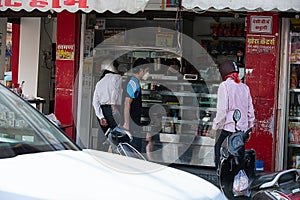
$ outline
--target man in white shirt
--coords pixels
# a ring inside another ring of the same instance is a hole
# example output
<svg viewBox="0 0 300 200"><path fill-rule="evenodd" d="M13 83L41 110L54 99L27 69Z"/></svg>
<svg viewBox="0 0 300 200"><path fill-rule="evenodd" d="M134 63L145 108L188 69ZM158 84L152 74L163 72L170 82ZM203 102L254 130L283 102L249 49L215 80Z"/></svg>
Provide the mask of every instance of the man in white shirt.
<svg viewBox="0 0 300 200"><path fill-rule="evenodd" d="M122 101L122 91L123 93L122 84L122 76L124 73L124 71L119 71L118 68L119 64L117 62L110 59L105 59L101 64L101 68L103 73L100 79L97 83L95 87L93 98L93 106L100 125L104 134L108 128L114 129L118 124L114 116L118 113L117 106L121 105Z"/></svg>

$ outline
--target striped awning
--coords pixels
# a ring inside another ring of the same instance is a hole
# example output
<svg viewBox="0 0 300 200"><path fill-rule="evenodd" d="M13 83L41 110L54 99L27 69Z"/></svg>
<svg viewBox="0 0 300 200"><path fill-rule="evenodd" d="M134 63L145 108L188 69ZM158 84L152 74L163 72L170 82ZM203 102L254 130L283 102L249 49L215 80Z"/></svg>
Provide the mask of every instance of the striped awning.
<svg viewBox="0 0 300 200"><path fill-rule="evenodd" d="M122 11L125 11L129 13L136 13L144 10L149 0L0 0L0 11L5 11L9 9L16 11L25 10L29 12L34 10L38 10L44 12L49 11L60 12L64 10L74 13L80 10L87 13L93 11L100 13L102 13L106 11L110 11L114 13L118 13Z"/></svg>
<svg viewBox="0 0 300 200"><path fill-rule="evenodd" d="M220 10L225 9L239 10L254 11L300 11L300 0L182 0L182 6L186 9L199 9L203 10L214 9Z"/></svg>

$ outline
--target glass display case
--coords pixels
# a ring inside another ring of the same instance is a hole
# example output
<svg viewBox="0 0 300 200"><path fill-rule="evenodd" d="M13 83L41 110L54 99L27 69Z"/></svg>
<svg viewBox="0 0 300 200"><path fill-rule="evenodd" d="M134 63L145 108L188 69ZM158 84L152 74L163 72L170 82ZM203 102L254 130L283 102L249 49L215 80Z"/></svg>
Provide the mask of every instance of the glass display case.
<svg viewBox="0 0 300 200"><path fill-rule="evenodd" d="M151 134L151 146L149 146L146 137L143 139L147 151L146 153L149 160L160 163L171 163L206 166L214 166L214 148L215 140L207 136L216 112L217 90L221 81L217 65L206 68L198 68L182 58L181 55L176 53L176 49L169 48L145 47L114 47L111 49L107 46L102 46L102 49L96 49L98 55L105 56L105 54L110 55L115 55L119 64L127 67L128 71L124 76L124 82L131 74L131 69L135 60L139 58L143 58L149 61L150 73L147 80L141 79L143 116L142 117L143 131L144 135ZM99 77L94 76L97 80Z"/></svg>
<svg viewBox="0 0 300 200"><path fill-rule="evenodd" d="M170 163L189 165L214 167L214 151L215 139L208 137L208 132L211 128L213 120L216 114L217 92L221 80L218 67L219 63L226 59L237 60L237 48L231 52L218 55L208 50L206 45L197 42L186 35L173 31L153 28L129 31L115 38L127 38L122 43L116 42L113 38L98 45L93 50L92 88L99 78L100 66L99 66L101 58L109 56L117 60L119 64L125 66L128 70L124 77L124 81L130 76L134 61L139 58L143 58L149 61L150 74L148 79L141 80L142 96L142 131L145 136L144 141L144 146L146 146L146 156L149 160L160 163L172 164ZM230 36L231 40L242 39L238 41L238 46L244 45L244 37L234 37ZM92 128L96 134L97 124L97 120L91 120L94 122ZM241 66L240 74L242 79L244 75L243 65ZM243 60L244 56L242 55L239 63L243 64ZM218 39L214 38L212 40L222 41L223 37ZM150 140L146 135L151 135ZM200 38L201 41L207 38ZM96 118L92 114L91 117Z"/></svg>
<svg viewBox="0 0 300 200"><path fill-rule="evenodd" d="M289 69L288 100L287 127L286 135L287 141L287 168L300 168L300 109L300 32L290 32L289 47L289 66L288 71Z"/></svg>
<svg viewBox="0 0 300 200"><path fill-rule="evenodd" d="M205 81L204 79L189 81L180 78L177 80L167 80L154 79L143 81L144 90L142 91L143 95L144 125L144 130L154 134L159 134L154 144L152 159L159 162L197 165L208 166L213 166L214 146L215 140L207 136L216 112L217 90L220 80L211 80ZM154 152L159 148L163 151Z"/></svg>

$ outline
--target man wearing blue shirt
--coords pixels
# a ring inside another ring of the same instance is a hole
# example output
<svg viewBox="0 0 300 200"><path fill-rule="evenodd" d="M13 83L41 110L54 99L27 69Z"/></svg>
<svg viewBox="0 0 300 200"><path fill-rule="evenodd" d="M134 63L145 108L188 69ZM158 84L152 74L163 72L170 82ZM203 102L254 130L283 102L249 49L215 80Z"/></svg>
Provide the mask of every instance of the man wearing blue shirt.
<svg viewBox="0 0 300 200"><path fill-rule="evenodd" d="M124 123L123 127L131 132L133 136L133 141L132 139L131 145L136 148L139 152L142 152L142 139L146 136L142 135L141 123L142 109L142 98L140 81L141 79L148 70L147 66L145 65L149 62L144 59L140 58L135 61L135 62L133 66L132 73L133 73L126 85L125 93L124 108Z"/></svg>

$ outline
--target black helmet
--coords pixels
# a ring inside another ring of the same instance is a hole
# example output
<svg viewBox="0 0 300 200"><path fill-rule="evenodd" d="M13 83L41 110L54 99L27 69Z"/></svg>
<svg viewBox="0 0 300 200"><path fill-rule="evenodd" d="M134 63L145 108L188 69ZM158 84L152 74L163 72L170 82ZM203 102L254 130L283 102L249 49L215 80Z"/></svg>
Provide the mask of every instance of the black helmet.
<svg viewBox="0 0 300 200"><path fill-rule="evenodd" d="M131 134L129 133L130 132L121 127L118 126L116 127L110 132L108 136L109 138L113 143L113 144L118 145L120 143L131 142L133 138Z"/></svg>
<svg viewBox="0 0 300 200"><path fill-rule="evenodd" d="M225 76L231 73L236 72L238 73L239 71L238 67L235 61L231 60L228 60L224 62L220 65L219 70L220 73L223 80L225 79L223 78L227 77Z"/></svg>

